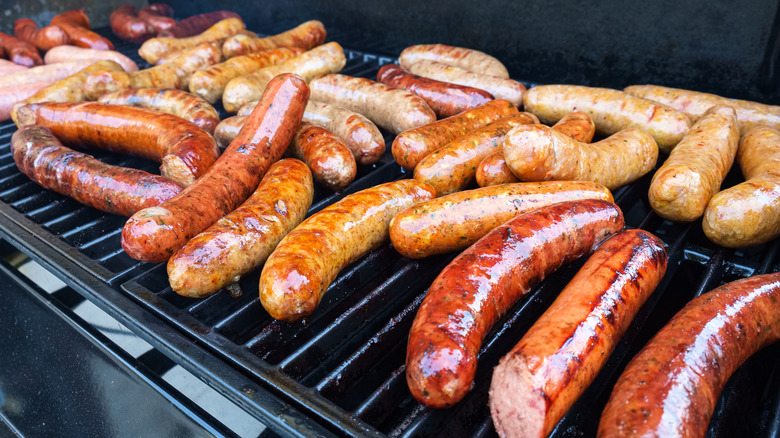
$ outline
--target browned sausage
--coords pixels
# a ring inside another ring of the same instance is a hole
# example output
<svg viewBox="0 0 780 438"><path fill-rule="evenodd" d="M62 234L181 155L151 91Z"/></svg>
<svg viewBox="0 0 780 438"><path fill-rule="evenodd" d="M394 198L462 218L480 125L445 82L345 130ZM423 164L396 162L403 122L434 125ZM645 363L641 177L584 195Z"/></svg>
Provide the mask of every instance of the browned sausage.
<svg viewBox="0 0 780 438"><path fill-rule="evenodd" d="M66 45L53 48L45 53L44 60L46 64L52 64L75 60L88 60L94 62L102 60L111 60L121 65L123 70L127 72L131 72L139 70L137 64L128 57L118 52L109 50L99 50L83 48L70 45Z"/></svg>
<svg viewBox="0 0 780 438"><path fill-rule="evenodd" d="M259 283L260 299L263 306L273 318L288 321L296 321L313 313L330 285L342 269L363 255L385 243L388 238L388 223L398 211L435 196L433 189L423 183L406 179L383 184L352 194L314 214L299 225L282 240L263 266Z"/></svg>
<svg viewBox="0 0 780 438"><path fill-rule="evenodd" d="M148 22L138 17L136 8L131 4L123 4L111 13L109 20L110 26L114 34L124 40L138 44L143 42L156 35L156 29Z"/></svg>
<svg viewBox="0 0 780 438"><path fill-rule="evenodd" d="M507 78L503 78L472 72L461 68L434 61L421 60L408 66L408 70L412 73L421 76L445 82L448 82L484 90L499 99L505 99L511 102L518 107L522 105L524 95L526 91L526 87L522 83Z"/></svg>
<svg viewBox="0 0 780 438"><path fill-rule="evenodd" d="M122 231L122 246L128 255L139 260L151 262L165 262L191 238L204 230L245 201L257 187L261 179L271 164L279 159L284 152L300 122L309 93L305 81L295 75L283 74L274 79L267 88L261 101L236 138L205 175L177 196L159 206L140 211L129 219Z"/></svg>
<svg viewBox="0 0 780 438"><path fill-rule="evenodd" d="M347 187L355 178L357 169L354 157L343 141L334 134L322 127L304 122L299 127L288 149L290 155L303 161L310 167L314 178L318 183L329 190L340 191Z"/></svg>
<svg viewBox="0 0 780 438"><path fill-rule="evenodd" d="M240 131L249 116L232 116L234 117L229 117L221 121L216 127L213 135L219 148L223 150L227 148Z"/></svg>
<svg viewBox="0 0 780 438"><path fill-rule="evenodd" d="M404 168L411 170L424 158L436 150L459 137L482 127L499 119L518 112L517 108L508 101L504 100L493 100L475 109L413 129L408 130L397 135L393 142L391 150L395 161Z"/></svg>
<svg viewBox="0 0 780 438"><path fill-rule="evenodd" d="M170 5L163 3L152 3L140 9L138 13L139 18L146 21L155 29L156 33L168 30L176 24L176 20L172 18L174 11Z"/></svg>
<svg viewBox="0 0 780 438"><path fill-rule="evenodd" d="M262 265L281 239L303 220L311 204L314 192L311 172L306 165L295 159L284 159L272 164L255 191L242 205L193 238L169 259L167 265L168 276L172 289L180 295L196 298L205 297L232 283L236 282L244 275Z"/></svg>
<svg viewBox="0 0 780 438"><path fill-rule="evenodd" d="M780 132L775 129L758 125L742 137L737 154L737 158L746 181L718 193L712 198L707 206L702 224L705 235L716 244L731 248L747 247L767 242L780 236Z"/></svg>
<svg viewBox="0 0 780 438"><path fill-rule="evenodd" d="M402 51L399 57L399 64L403 67L407 69L413 64L422 60L438 62L460 68L471 72L503 78L509 78L508 70L498 59L479 51L471 49L440 44L421 44L408 47Z"/></svg>
<svg viewBox="0 0 780 438"><path fill-rule="evenodd" d="M36 47L30 43L2 32L0 32L0 53L6 53L8 59L17 64L27 67L31 67L42 64L43 62Z"/></svg>
<svg viewBox="0 0 780 438"><path fill-rule="evenodd" d="M99 103L115 105L124 105L152 109L175 115L191 122L208 133L212 134L220 120L216 109L207 102L200 98L181 90L153 88L141 88L121 91L105 94L98 99Z"/></svg>
<svg viewBox="0 0 780 438"><path fill-rule="evenodd" d="M502 149L504 138L509 130L522 124L534 124L540 121L531 113L522 112L510 115L458 138L430 154L417 164L414 170L414 179L428 183L437 190L438 197L462 190L474 182L476 171L476 166L489 154Z"/></svg>
<svg viewBox="0 0 780 438"><path fill-rule="evenodd" d="M217 45L218 41L235 34L244 29L244 23L240 19L234 18L228 18L215 24L202 33L192 37L176 39L168 38L153 38L148 40L142 44L138 51L139 55L145 60L151 64L156 64L162 59L176 52L185 51L206 43L213 43Z"/></svg>
<svg viewBox="0 0 780 438"><path fill-rule="evenodd" d="M167 30L160 32L159 37L174 38L182 38L194 36L203 32L218 22L228 18L241 18L239 14L231 11L220 10L188 17L179 21Z"/></svg>
<svg viewBox="0 0 780 438"><path fill-rule="evenodd" d="M81 47L102 50L114 50L114 46L109 40L90 30L90 23L86 13L82 10L71 10L59 14L52 18L49 24L58 26L66 32L74 45Z"/></svg>
<svg viewBox="0 0 780 438"><path fill-rule="evenodd" d="M597 199L613 201L612 194L603 185L582 181L557 181L553 182L520 183L489 187L455 193L425 202L401 212L392 219L390 226L390 237L395 249L405 257L417 259L464 249L470 246L493 229L518 215L540 207L560 202L584 199Z"/></svg>
<svg viewBox="0 0 780 438"><path fill-rule="evenodd" d="M254 38L247 35L239 35L226 39L222 46L222 50L226 58L228 58L280 47L298 47L308 51L321 44L325 41L327 34L322 22L316 20L312 20L303 23L296 27L276 35L262 38Z"/></svg>
<svg viewBox="0 0 780 438"><path fill-rule="evenodd" d="M495 98L485 90L435 80L411 74L402 67L395 64L388 64L380 68L377 74L377 81L385 84L391 87L404 89L423 98L434 111L439 118L449 117L467 110L473 109Z"/></svg>
<svg viewBox="0 0 780 438"><path fill-rule="evenodd" d="M97 148L153 160L161 163L161 174L185 186L189 185L204 174L216 160L218 152L214 139L208 134L187 121L172 115L146 109L86 102L71 103L37 103L17 108L18 126L36 124L50 128L59 139L66 144Z"/></svg>
<svg viewBox="0 0 780 438"><path fill-rule="evenodd" d="M58 46L70 44L71 41L66 32L58 26L50 25L40 29L33 20L24 18L14 21L14 36L29 42L39 49L45 52L53 48Z"/></svg>
<svg viewBox="0 0 780 438"><path fill-rule="evenodd" d="M489 394L491 415L499 437L547 437L558 422L594 380L643 304L656 288L666 271L667 255L662 241L650 233L640 230L627 230L608 239L592 255L551 305L493 371Z"/></svg>
<svg viewBox="0 0 780 438"><path fill-rule="evenodd" d="M599 200L580 200L559 203L543 207L518 216L493 230L458 256L443 270L430 287L418 311L410 331L406 359L406 377L412 395L424 405L437 408L449 407L461 400L470 389L477 367L477 354L485 335L500 317L523 295L548 275L563 265L589 252L605 239L623 228L624 220L620 209L611 202Z"/></svg>
<svg viewBox="0 0 780 438"><path fill-rule="evenodd" d="M600 418L598 436L602 438L612 437L669 436L704 437L718 398L730 376L751 354L780 339L780 272L732 281L692 300L667 323L630 362L618 380Z"/></svg>
<svg viewBox="0 0 780 438"><path fill-rule="evenodd" d="M648 198L651 206L656 213L665 219L676 222L690 222L702 217L710 200L720 189L721 184L730 170L737 152L740 137L735 110L729 106L719 105L711 108L693 125L689 132L671 152L667 159L654 175L648 193Z"/></svg>
<svg viewBox="0 0 780 438"><path fill-rule="evenodd" d="M81 203L109 213L128 216L144 208L158 205L181 192L181 186L166 178L139 170L109 165L90 156L64 147L48 128L29 124L17 130L12 137L11 148L17 167L32 180L43 187L72 198Z"/></svg>

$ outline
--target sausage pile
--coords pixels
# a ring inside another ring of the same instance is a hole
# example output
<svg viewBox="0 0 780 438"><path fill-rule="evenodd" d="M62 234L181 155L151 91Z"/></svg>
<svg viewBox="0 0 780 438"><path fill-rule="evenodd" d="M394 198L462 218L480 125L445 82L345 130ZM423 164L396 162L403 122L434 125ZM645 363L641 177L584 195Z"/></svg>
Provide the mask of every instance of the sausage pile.
<svg viewBox="0 0 780 438"><path fill-rule="evenodd" d="M347 62L342 46L326 40L325 26L315 19L276 35L258 38L235 13L222 10L175 21L171 7L157 2L139 10L124 4L110 16L111 28L118 37L140 45L139 53L152 67L141 69L92 30L85 11L65 11L41 29L30 19L17 20L13 36L0 33L0 47L10 61L0 64L0 117L12 118L19 128L10 142L17 168L41 186L108 213L129 216L121 235L121 247L136 260L166 264L170 286L179 295L198 299L235 286L241 277L258 270L260 303L273 318L293 322L312 315L341 270L389 241L402 256L417 259L451 252L455 257L432 282L410 329L406 355L406 376L411 395L426 407L445 408L456 404L471 390L484 337L518 300L560 267L582 257L588 259L550 307L500 361L490 385L489 408L499 436L546 436L596 377L638 311L664 277L668 258L662 241L646 231L628 230L612 192L654 171L646 200L659 216L674 223L701 220L704 233L715 244L736 249L768 242L780 236L780 107L649 85L618 90L570 85L541 85L526 90L495 57L475 50L438 44L414 45L401 52L398 64L383 65L375 80L340 74ZM701 437L725 379L752 353L780 337L780 277L772 273L727 284L689 303L632 361L615 388L599 425L599 436L687 434ZM348 189L362 167L375 165L386 153L385 134L392 134L391 155L410 177L353 192L308 217L317 187L336 192ZM85 153L95 148L160 162L160 175L105 164ZM663 415L672 402L642 395L689 391L688 414ZM695 368L708 361L678 352L706 343L702 356L719 355L717 370ZM747 181L721 191L721 185L736 159ZM217 103L234 116L220 120Z"/></svg>

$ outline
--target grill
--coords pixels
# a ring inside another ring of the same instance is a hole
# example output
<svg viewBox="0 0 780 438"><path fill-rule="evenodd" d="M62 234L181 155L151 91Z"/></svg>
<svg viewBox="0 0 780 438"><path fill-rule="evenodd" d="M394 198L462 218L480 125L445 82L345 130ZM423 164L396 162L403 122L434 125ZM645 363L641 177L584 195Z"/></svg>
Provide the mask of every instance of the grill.
<svg viewBox="0 0 780 438"><path fill-rule="evenodd" d="M120 247L120 234L126 218L102 213L37 186L16 169L8 144L16 126L5 122L0 129L0 235L164 353L270 427L267 435L298 436L464 436L495 437L487 406L487 392L493 367L542 313L585 260L564 267L519 301L487 336L480 354L474 389L455 407L444 410L425 409L410 396L404 374L406 339L412 321L430 283L453 256L447 255L416 261L401 257L389 244L377 249L342 271L313 316L300 323L282 323L269 317L258 300L259 270L240 280L240 295L223 290L201 301L181 297L171 291L164 264L148 264L131 259ZM613 193L629 227L646 229L664 240L670 258L665 278L641 310L599 376L552 433L556 437L594 436L602 409L619 374L630 359L668 319L690 299L726 282L780 269L777 242L742 250L729 250L712 245L702 234L700 223L674 224L655 215L646 200L651 175ZM755 354L730 380L717 405L707 436L778 436L780 432L780 344ZM393 160L388 150L393 138L386 135L388 151L376 165L360 168L355 182L342 194L317 188L310 215L346 195L388 181L409 177ZM379 67L395 60L377 43L373 54L351 48L365 48L340 38L348 59L344 74L374 78ZM155 172L157 165L141 159L103 153L97 155L108 163ZM119 50L144 66L135 46L116 40L107 28L100 32L113 40ZM738 169L728 175L724 188L740 181Z"/></svg>

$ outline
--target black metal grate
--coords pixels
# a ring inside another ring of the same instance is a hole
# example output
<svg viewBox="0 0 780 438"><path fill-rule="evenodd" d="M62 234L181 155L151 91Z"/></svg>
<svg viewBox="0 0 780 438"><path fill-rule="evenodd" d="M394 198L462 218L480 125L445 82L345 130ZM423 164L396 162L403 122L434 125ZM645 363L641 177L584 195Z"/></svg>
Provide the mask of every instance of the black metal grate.
<svg viewBox="0 0 780 438"><path fill-rule="evenodd" d="M308 435L308 420L340 436L495 436L487 407L487 392L493 367L547 307L581 264L575 263L558 271L516 304L485 339L473 391L453 409L433 410L422 407L408 393L404 372L406 340L411 322L429 284L453 255L414 261L402 257L388 244L343 270L326 295L316 313L305 321L293 324L273 320L261 307L257 294L259 270L241 279L238 297L224 290L199 301L178 296L169 287L164 264L146 264L131 259L120 249L120 233L125 219L93 210L35 185L15 168L8 143L15 126L6 122L0 128L0 214L17 229L27 234L12 241L80 287L76 288L167 352L184 338L186 353L174 358L281 433ZM646 195L652 174L614 193L629 226L648 230L664 240L669 254L669 267L664 280L642 309L598 378L558 426L552 436L594 436L601 409L626 363L665 322L690 299L727 281L780 269L777 242L743 250L727 250L713 245L703 235L700 222L679 225L660 219L649 206ZM773 436L780 428L780 345L761 351L736 373L720 400L708 436ZM388 151L376 165L359 168L357 180L342 194L317 188L310 214L352 192L408 176L393 160L388 148L393 137L386 136ZM244 376L311 419L292 424L287 418L277 418L260 409L249 390L234 383L236 374ZM379 67L394 59L347 49L348 61L344 74L374 78ZM106 153L99 156L110 163L156 171L156 163ZM145 67L134 46L114 40L118 48ZM731 172L723 187L739 182L738 169ZM10 234L7 225L0 232Z"/></svg>

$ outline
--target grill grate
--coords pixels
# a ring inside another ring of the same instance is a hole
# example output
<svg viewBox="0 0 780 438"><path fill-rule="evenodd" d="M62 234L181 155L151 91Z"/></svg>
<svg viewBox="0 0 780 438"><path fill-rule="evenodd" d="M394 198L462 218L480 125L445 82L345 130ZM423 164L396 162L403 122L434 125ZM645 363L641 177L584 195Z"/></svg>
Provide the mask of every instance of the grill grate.
<svg viewBox="0 0 780 438"><path fill-rule="evenodd" d="M16 169L8 145L15 126L7 122L0 127L0 213L25 234L13 242L77 285L82 294L99 303L165 351L171 351L171 344L184 338L188 351L216 357L216 361L199 354L182 354L175 358L277 431L286 434L311 434L306 424L289 424L257 407L247 389L235 384L234 374L243 375L309 418L336 435L369 436L495 436L486 403L491 370L547 307L583 261L563 268L518 302L487 337L482 348L474 390L453 409L431 410L418 405L407 389L403 367L408 330L428 286L453 255L416 261L403 258L387 244L343 270L312 317L294 324L275 321L262 309L257 294L259 270L240 280L241 294L233 295L224 290L200 301L181 297L170 291L164 264L142 263L129 258L119 245L124 218L99 212L36 186ZM652 174L641 180L616 192L614 198L625 214L627 226L645 229L664 239L670 257L666 277L642 309L598 378L552 433L557 437L594 435L600 412L621 370L646 341L688 300L725 282L779 269L777 243L736 251L715 247L702 235L700 223L673 224L655 215L645 198ZM761 352L734 375L718 405L708 436L728 436L736 430L741 435L770 436L780 428L780 346L771 347ZM388 152L376 165L359 168L357 180L342 194L317 188L310 215L349 193L408 176L393 160L388 148L393 137L387 135ZM374 78L379 67L394 59L347 49L348 62L343 74ZM99 157L111 163L156 172L156 163L105 153ZM133 58L142 69L146 64L136 54L136 46L115 40L117 49ZM739 181L737 169L730 173L724 188ZM1 233L12 235L6 226Z"/></svg>

